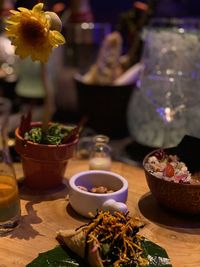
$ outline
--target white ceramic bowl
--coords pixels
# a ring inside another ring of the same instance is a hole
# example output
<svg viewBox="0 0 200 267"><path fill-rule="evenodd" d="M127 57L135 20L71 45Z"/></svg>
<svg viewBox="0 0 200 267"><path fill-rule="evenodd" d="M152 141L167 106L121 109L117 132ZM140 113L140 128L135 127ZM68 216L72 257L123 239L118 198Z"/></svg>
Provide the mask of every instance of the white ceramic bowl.
<svg viewBox="0 0 200 267"><path fill-rule="evenodd" d="M108 171L98 170L90 170L86 171L80 172L70 178L69 183L69 201L72 207L76 212L85 217L89 217L90 212L95 215L98 210L102 210L119 211L126 212L127 210L126 202L128 194L128 184L127 180L120 175L116 173ZM109 193L103 193L103 194L87 192L79 188L79 186L83 186L90 190L91 188L103 186L109 189L115 192Z"/></svg>

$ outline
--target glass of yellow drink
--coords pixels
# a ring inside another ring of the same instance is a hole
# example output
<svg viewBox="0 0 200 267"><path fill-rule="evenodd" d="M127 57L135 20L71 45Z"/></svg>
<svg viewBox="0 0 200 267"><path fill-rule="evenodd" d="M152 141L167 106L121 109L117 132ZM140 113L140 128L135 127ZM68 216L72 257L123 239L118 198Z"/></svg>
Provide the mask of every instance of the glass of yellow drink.
<svg viewBox="0 0 200 267"><path fill-rule="evenodd" d="M0 235L8 232L12 230L19 225L21 213L20 206L20 202L17 183L15 177L14 177L10 175L1 174L1 163L0 165Z"/></svg>
<svg viewBox="0 0 200 267"><path fill-rule="evenodd" d="M7 99L0 97L0 236L12 230L19 225L21 215L20 204L17 181L16 179L15 172L10 155L8 145L8 133L7 135L8 128L7 128L10 111L10 105Z"/></svg>

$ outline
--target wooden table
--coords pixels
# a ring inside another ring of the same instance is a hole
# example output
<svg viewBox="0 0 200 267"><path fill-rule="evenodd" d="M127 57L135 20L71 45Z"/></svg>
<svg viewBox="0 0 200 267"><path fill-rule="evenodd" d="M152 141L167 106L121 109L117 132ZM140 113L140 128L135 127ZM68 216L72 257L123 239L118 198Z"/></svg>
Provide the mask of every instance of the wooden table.
<svg viewBox="0 0 200 267"><path fill-rule="evenodd" d="M67 187L45 194L34 193L24 188L22 183L20 187L22 214L22 221L20 226L5 237L0 237L0 267L24 267L38 255L38 253L46 251L53 248L58 244L55 238L57 230L77 227L86 222L71 209L67 199ZM199 218L185 218L168 213L157 206L148 189L143 171L140 167L131 166L120 162L113 162L112 170L124 176L129 181L129 194L127 203L131 215L139 214L146 223L146 225L142 231L142 234L166 249L174 267L200 267L200 222ZM75 173L88 169L87 161L71 160L66 171L66 180ZM16 165L18 177L22 175L21 165Z"/></svg>

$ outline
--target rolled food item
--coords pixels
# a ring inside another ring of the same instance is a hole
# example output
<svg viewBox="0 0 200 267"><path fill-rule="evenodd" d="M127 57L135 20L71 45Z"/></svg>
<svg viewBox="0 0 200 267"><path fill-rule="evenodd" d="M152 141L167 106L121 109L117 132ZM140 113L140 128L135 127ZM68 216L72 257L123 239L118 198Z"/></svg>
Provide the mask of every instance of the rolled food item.
<svg viewBox="0 0 200 267"><path fill-rule="evenodd" d="M98 250L93 251L94 244L90 243L88 246L88 249L86 253L86 247L87 243L86 242L86 237L87 233L84 229L80 229L78 230L62 230L58 232L58 234L57 238L62 242L75 253L82 258L85 259L87 253L87 261L91 267L103 267L102 261L100 257L99 252Z"/></svg>
<svg viewBox="0 0 200 267"><path fill-rule="evenodd" d="M139 218L132 218L127 213L117 212L111 213L108 211L100 211L89 223L81 227L77 230L58 231L57 239L66 245L70 249L78 255L86 260L90 267L118 266L145 266L149 263L143 253L144 251L142 245L142 237L138 233L140 228L144 226L144 225Z"/></svg>

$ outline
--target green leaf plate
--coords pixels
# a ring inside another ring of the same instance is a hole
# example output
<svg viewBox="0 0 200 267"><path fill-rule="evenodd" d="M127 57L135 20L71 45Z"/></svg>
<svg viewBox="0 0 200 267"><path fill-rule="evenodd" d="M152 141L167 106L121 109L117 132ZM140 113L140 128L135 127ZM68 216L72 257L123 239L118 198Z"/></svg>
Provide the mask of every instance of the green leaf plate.
<svg viewBox="0 0 200 267"><path fill-rule="evenodd" d="M56 246L55 248L46 252L38 254L40 255L25 267L88 267L86 263L76 255L68 249L64 247L60 246ZM146 239L144 239L143 244L144 252L147 257L149 261L149 265L146 267L172 267L170 260L166 252L163 248L152 242Z"/></svg>

